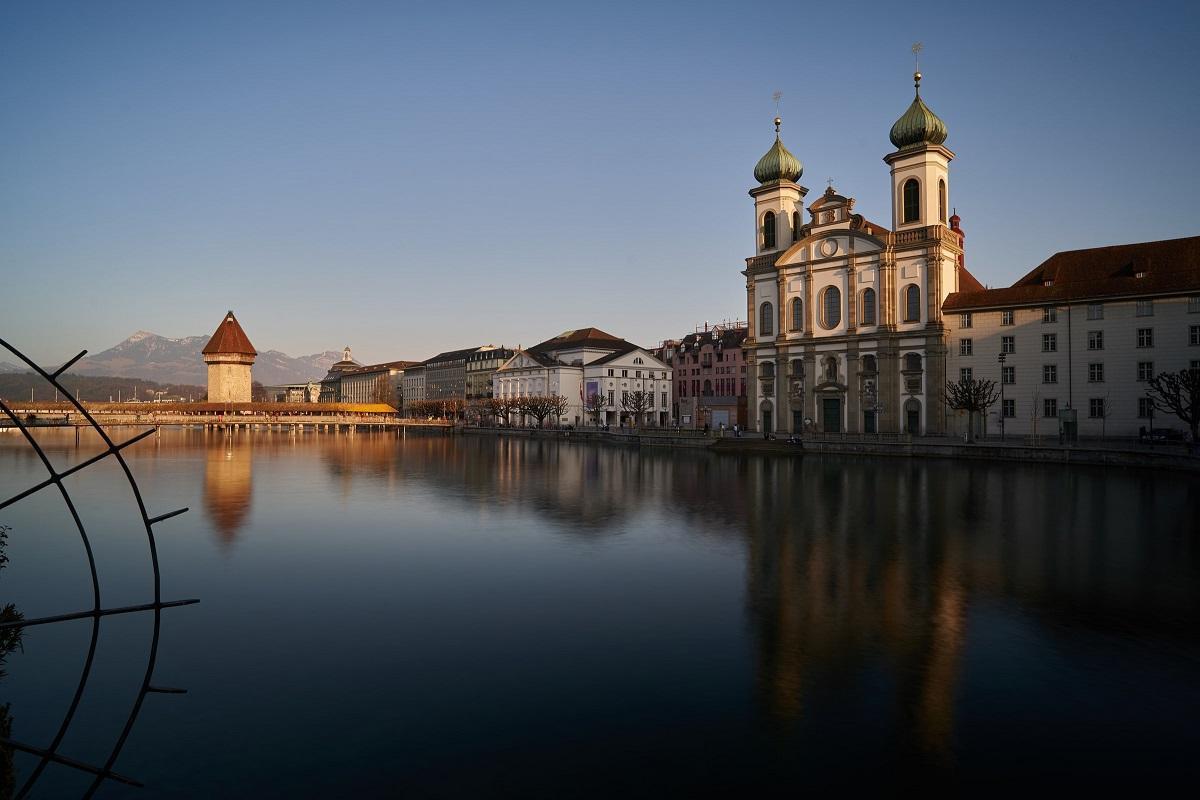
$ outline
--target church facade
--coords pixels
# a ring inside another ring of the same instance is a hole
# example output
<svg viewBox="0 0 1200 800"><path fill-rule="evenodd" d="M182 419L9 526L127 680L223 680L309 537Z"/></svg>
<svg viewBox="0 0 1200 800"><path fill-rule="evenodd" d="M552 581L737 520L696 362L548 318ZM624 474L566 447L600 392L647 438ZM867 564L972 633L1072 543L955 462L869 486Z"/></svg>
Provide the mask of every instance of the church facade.
<svg viewBox="0 0 1200 800"><path fill-rule="evenodd" d="M950 164L955 154L946 147L947 127L920 99L920 73L915 73L915 100L891 129L890 138L895 150L882 157L890 169L891 218L888 225L875 224L854 211L855 199L837 193L832 186L806 208L802 164L782 143L776 118L776 141L754 169L755 255L746 259L745 279L749 333L743 345L747 360L749 428L762 433L839 432L939 434L947 429L947 414L941 392L947 376L947 343L941 304L949 294L983 289L963 266L963 236L957 216L949 216Z"/></svg>

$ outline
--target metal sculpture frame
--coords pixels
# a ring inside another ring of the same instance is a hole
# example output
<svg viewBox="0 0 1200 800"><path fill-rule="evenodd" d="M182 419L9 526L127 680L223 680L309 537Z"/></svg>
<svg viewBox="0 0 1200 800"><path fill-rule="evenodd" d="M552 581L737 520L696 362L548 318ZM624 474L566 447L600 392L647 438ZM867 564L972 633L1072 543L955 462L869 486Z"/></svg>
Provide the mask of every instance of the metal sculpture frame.
<svg viewBox="0 0 1200 800"><path fill-rule="evenodd" d="M0 745L38 756L39 762L14 797L26 798L49 764L54 763L92 775L93 780L82 797L90 799L107 779L141 788L142 782L113 771L113 767L127 741L147 695L152 693L181 694L187 690L154 685L152 681L157 655L163 609L199 603L198 599L162 601L160 565L153 526L188 511L186 507L155 516L149 516L143 494L121 451L155 433L155 429L146 430L119 444L115 442L74 395L59 381L59 377L88 352L83 350L52 373L48 372L7 341L0 339L0 344L58 391L100 437L105 446L101 452L65 470L56 470L24 420L1 398L0 412L19 429L25 440L36 453L49 476L43 481L0 502L0 511L50 486L56 486L79 534L87 559L91 580L93 604L92 609L0 624L0 629L12 628L23 629L34 626L87 618L92 620L89 648L75 693L58 730L47 747L39 747L9 739L0 739ZM91 541L73 500L62 480L110 457L114 458L121 468L134 496L145 532L153 575L153 602L136 605L105 608L101 602L101 588ZM140 689L119 735L102 767L63 756L58 751L83 698L93 665L102 617L153 611L153 632L145 670Z"/></svg>

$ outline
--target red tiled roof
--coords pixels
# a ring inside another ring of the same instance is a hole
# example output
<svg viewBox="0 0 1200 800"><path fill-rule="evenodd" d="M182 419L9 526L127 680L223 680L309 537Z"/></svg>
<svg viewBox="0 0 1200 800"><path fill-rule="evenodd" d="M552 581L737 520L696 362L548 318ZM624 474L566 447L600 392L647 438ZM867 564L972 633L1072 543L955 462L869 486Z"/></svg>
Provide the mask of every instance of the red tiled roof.
<svg viewBox="0 0 1200 800"><path fill-rule="evenodd" d="M1056 253L1010 287L984 290L966 290L949 294L942 309L950 311L1011 305L1032 305L1073 301L1101 300L1107 298L1175 294L1190 294L1200 292L1200 236L1161 241L1129 244Z"/></svg>
<svg viewBox="0 0 1200 800"><path fill-rule="evenodd" d="M209 341L202 350L202 354L240 354L254 356L258 354L234 316L233 312L229 311Z"/></svg>
<svg viewBox="0 0 1200 800"><path fill-rule="evenodd" d="M975 292L986 291L986 287L979 281L963 266L958 266L959 282L959 292Z"/></svg>
<svg viewBox="0 0 1200 800"><path fill-rule="evenodd" d="M580 347L595 346L609 348L626 344L625 340L619 338L594 327L588 327L568 331L534 346L529 350L553 350L566 349L570 347Z"/></svg>

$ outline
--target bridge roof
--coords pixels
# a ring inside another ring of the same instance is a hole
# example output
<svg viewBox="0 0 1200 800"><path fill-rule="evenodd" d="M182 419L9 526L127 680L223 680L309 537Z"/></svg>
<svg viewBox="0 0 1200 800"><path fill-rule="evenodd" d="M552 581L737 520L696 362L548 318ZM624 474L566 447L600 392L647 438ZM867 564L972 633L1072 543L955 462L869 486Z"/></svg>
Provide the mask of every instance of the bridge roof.
<svg viewBox="0 0 1200 800"><path fill-rule="evenodd" d="M244 331L236 319L232 311L228 311L225 317L212 337L202 350L202 354L238 354L255 356L257 353Z"/></svg>

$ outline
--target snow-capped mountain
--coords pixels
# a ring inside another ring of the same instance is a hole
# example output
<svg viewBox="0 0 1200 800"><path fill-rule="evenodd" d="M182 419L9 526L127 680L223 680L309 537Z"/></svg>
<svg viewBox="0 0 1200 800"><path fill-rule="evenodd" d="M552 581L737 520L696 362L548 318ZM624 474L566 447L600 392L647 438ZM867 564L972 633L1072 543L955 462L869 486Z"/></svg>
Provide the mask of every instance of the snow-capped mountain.
<svg viewBox="0 0 1200 800"><path fill-rule="evenodd" d="M132 377L166 383L206 385L207 371L200 352L210 337L199 336L168 338L146 331L138 331L111 349L86 357L70 369L75 374ZM252 369L252 379L266 385L274 385L318 380L325 375L329 367L341 358L341 354L333 351L293 358L282 352L270 350L260 352Z"/></svg>

